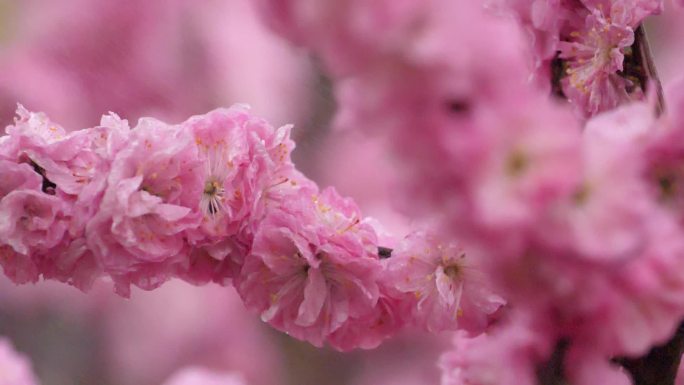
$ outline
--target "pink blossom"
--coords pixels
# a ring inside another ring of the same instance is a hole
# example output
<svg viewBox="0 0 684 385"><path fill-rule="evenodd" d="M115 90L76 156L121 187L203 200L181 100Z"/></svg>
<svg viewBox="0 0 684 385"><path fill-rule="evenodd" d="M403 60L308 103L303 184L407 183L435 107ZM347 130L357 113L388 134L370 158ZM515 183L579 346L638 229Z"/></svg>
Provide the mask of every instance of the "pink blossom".
<svg viewBox="0 0 684 385"><path fill-rule="evenodd" d="M387 268L384 274L390 286L407 296L404 300L411 303L411 322L431 332L438 332L444 330L453 330L457 327L476 333L483 331L488 325L488 318L505 303L503 299L492 292L483 273L465 251L455 243L440 243L436 237L423 233L410 234L392 253L392 257L387 260Z"/></svg>
<svg viewBox="0 0 684 385"><path fill-rule="evenodd" d="M31 365L28 359L14 350L10 342L3 337L0 341L0 384L5 385L39 385L38 381L32 372Z"/></svg>
<svg viewBox="0 0 684 385"><path fill-rule="evenodd" d="M197 262L204 265L205 279L208 266L213 266L214 278L220 282L235 275L252 241L254 229L268 206L284 204L278 196L292 189L310 188L311 182L299 176L295 170L290 157L294 144L289 136L291 126L274 128L264 120L251 115L245 106L236 105L228 109L219 109L204 115L191 118L182 124L183 128L193 134L202 167L199 174L203 185L199 207L202 218L199 229L189 231L189 240L192 245L204 250L195 252Z"/></svg>
<svg viewBox="0 0 684 385"><path fill-rule="evenodd" d="M518 324L513 324L502 330L498 330L491 334L482 334L478 337L470 338L463 332L459 332L454 339L454 348L443 355L440 360L440 366L442 370L442 385L532 385L537 384L537 367L550 355L551 346L544 336Z"/></svg>
<svg viewBox="0 0 684 385"><path fill-rule="evenodd" d="M295 337L319 346L332 334L374 315L379 294L379 289L376 281L380 268L377 252L376 235L372 228L363 222L359 211L350 200L339 197L333 189L327 189L317 196L304 193L291 197L285 205L268 213L256 232L252 249L236 281L236 286L247 306L260 312L263 320Z"/></svg>
<svg viewBox="0 0 684 385"><path fill-rule="evenodd" d="M343 351L348 351L356 348L367 349L373 349L377 347L387 339L394 336L398 332L407 324L407 303L402 299L388 293L388 289L380 285L380 292L376 306L370 314L364 317L351 321L343 327L332 333L328 338L328 343L337 349Z"/></svg>
<svg viewBox="0 0 684 385"><path fill-rule="evenodd" d="M572 101L577 104L584 113L590 116L600 112L608 110L635 98L628 92L627 88L639 86L617 74L623 70L623 65L625 50L634 43L634 33L629 25L613 23L609 15L604 15L597 12L587 16L585 24L580 31L574 31L569 35L572 40L560 42L559 47L561 51L560 58L568 61L567 76L562 79L563 92Z"/></svg>
<svg viewBox="0 0 684 385"><path fill-rule="evenodd" d="M205 115L194 117L183 123L183 128L192 132L199 151L200 160L204 167L201 174L204 188L200 204L203 217L202 231L215 239L237 234L246 224L253 212L262 202L270 185L282 181L287 181L294 168L290 159L290 153L295 146L289 137L290 126L286 126L276 129L262 119L252 116L244 106L235 106L228 109L216 110Z"/></svg>
<svg viewBox="0 0 684 385"><path fill-rule="evenodd" d="M511 11L532 37L531 41L534 47L536 74L542 84L560 83L562 89L554 89L568 98L577 108L581 115L590 116L633 100L643 100L645 90L638 80L629 78L622 73L625 56L640 55L631 48L634 41L634 31L647 16L660 13L663 7L663 0L584 0L580 1L494 0L495 8Z"/></svg>
<svg viewBox="0 0 684 385"><path fill-rule="evenodd" d="M17 253L29 256L39 253L46 253L63 241L68 228L68 222L71 209L58 198L35 190L18 190L7 194L0 202L0 217L4 218L0 225L0 238L4 244L10 245Z"/></svg>
<svg viewBox="0 0 684 385"><path fill-rule="evenodd" d="M640 152L648 132L655 127L653 107L643 102L598 115L588 121L583 135L582 152L582 172L581 181L572 195L563 200L559 200L549 212L550 221L539 227L539 232L560 247L574 250L583 257L612 263L617 259L629 258L641 253L648 242L646 226L654 208L652 200L642 176L644 164Z"/></svg>
<svg viewBox="0 0 684 385"><path fill-rule="evenodd" d="M580 344L591 344L592 349L604 355L624 355L637 356L643 354L654 344L662 342L671 336L684 314L684 303L680 294L684 288L684 277L681 272L683 245L678 227L667 216L655 214L647 219L644 236L648 241L642 252L616 264L590 262L570 250L543 247L539 243L529 245L526 250L515 255L498 255L496 250L491 249L488 270L500 291L507 293L507 298L518 310L524 309L530 317L539 320L547 320L553 323L554 334L562 335Z"/></svg>
<svg viewBox="0 0 684 385"><path fill-rule="evenodd" d="M320 2L313 0L293 0L281 1L261 0L257 3L266 23L279 33L294 42L311 48L320 54L328 68L336 75L343 75L369 64L378 53L389 54L402 50L402 43L421 30L419 24L422 17L431 6L431 2L424 2L413 0L389 1L385 0L369 2L357 0L347 0L335 2Z"/></svg>
<svg viewBox="0 0 684 385"><path fill-rule="evenodd" d="M164 282L170 275L172 262L184 259L187 251L183 236L184 231L197 228L200 220L199 204L202 195L201 166L192 136L188 131L151 119L142 120L132 132L128 145L117 154L113 161L107 182L108 186L97 213L87 225L86 230L89 248L94 252L100 262L118 283L117 290L125 296L128 292L128 282L150 289Z"/></svg>

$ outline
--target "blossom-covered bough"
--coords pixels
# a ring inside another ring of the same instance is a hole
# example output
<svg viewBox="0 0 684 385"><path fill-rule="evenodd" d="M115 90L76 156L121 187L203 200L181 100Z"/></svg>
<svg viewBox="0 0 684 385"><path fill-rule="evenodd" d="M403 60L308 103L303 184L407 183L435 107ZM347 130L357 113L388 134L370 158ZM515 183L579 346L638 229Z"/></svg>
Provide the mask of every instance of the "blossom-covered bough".
<svg viewBox="0 0 684 385"><path fill-rule="evenodd" d="M442 357L443 384L673 384L684 341L677 329L684 315L684 83L674 84L663 97L641 23L664 6L660 0L351 0L324 2L317 0L257 0L265 20L274 30L318 55L332 80L338 103L334 125L390 137L406 175L398 192L403 210L431 224L397 241L386 238L350 199L339 196L333 188L322 189L298 172L291 160L290 127L274 128L242 106L216 110L174 125L145 117L133 127L114 114L104 116L99 126L77 131L67 131L44 115L19 108L17 119L0 139L0 261L6 274L17 284L55 278L86 291L97 278L109 277L120 295L129 296L131 284L150 291L174 277L199 285L211 282L235 286L245 304L273 327L318 346L326 344L341 350L374 347L405 326L435 332L459 329L453 349Z"/></svg>

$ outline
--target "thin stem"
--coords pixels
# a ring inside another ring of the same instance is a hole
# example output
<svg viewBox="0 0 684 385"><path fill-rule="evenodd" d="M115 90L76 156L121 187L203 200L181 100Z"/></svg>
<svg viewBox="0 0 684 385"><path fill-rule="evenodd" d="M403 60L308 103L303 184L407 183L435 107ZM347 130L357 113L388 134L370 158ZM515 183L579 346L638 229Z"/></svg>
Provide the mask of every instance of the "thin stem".
<svg viewBox="0 0 684 385"><path fill-rule="evenodd" d="M635 71L634 75L639 81L644 89L651 91L656 93L657 100L656 109L656 114L661 115L664 111L665 106L662 85L658 76L644 26L640 25L635 31L635 41L632 47L633 54L631 57L634 63L625 63L625 68L630 64Z"/></svg>

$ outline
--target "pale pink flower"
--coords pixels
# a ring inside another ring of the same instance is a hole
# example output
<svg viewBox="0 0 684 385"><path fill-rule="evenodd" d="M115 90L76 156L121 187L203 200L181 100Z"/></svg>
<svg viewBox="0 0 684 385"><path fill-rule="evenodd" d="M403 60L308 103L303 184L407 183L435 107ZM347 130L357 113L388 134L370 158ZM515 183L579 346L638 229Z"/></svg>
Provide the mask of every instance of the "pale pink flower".
<svg viewBox="0 0 684 385"><path fill-rule="evenodd" d="M571 250L544 246L539 241L528 244L526 249L513 255L505 255L490 245L487 269L498 289L507 294L507 299L518 310L523 309L531 318L550 321L556 333L581 344L592 344L594 350L605 355L642 355L654 344L661 343L671 336L684 314L682 255L684 249L680 229L671 219L655 211L652 216L645 219L644 236L648 241L641 252L615 263L589 261Z"/></svg>
<svg viewBox="0 0 684 385"><path fill-rule="evenodd" d="M545 219L537 231L558 247L576 251L581 257L612 263L617 259L629 258L642 253L648 242L646 226L654 208L653 201L642 176L644 164L642 154L643 143L647 140L647 133L655 127L655 120L652 106L644 103L638 103L596 116L588 121L583 134L582 151L582 177L574 193L563 200L559 200L548 213L549 223Z"/></svg>
<svg viewBox="0 0 684 385"><path fill-rule="evenodd" d="M310 64L306 54L294 50L259 22L250 0L226 0L197 3L173 0L151 0L141 4L135 1L123 0L115 4L76 0L66 3L8 0L7 17L13 20L6 29L0 68L0 119L9 121L15 104L20 101L32 109L44 111L67 126L94 126L103 112L112 111L132 119L147 115L179 122L190 115L240 101L250 103L260 113L276 122L302 121L308 111Z"/></svg>
<svg viewBox="0 0 684 385"><path fill-rule="evenodd" d="M245 254L251 244L254 230L267 207L286 204L278 197L288 191L311 187L311 182L300 176L295 170L290 157L294 144L289 136L291 126L284 126L277 129L264 120L251 115L246 106L236 105L228 109L219 109L204 115L193 117L183 123L182 127L193 135L202 167L199 173L203 186L199 207L202 218L200 228L187 232L191 246L204 249L195 253L194 263L205 272L199 274L207 278L209 265L214 272L214 279L221 283L234 276L239 269ZM189 275L193 275L192 268L185 268Z"/></svg>
<svg viewBox="0 0 684 385"><path fill-rule="evenodd" d="M16 252L25 256L29 256L39 253L46 253L64 241L69 226L70 207L58 198L35 190L17 190L6 195L0 202L0 217L4 219L0 224L0 238L3 244L11 246Z"/></svg>
<svg viewBox="0 0 684 385"><path fill-rule="evenodd" d="M420 31L422 18L427 10L432 6L432 1L403 0L395 1L382 0L369 2L361 0L348 0L333 2L322 2L314 0L291 0L283 1L261 0L257 3L266 23L277 32L298 44L305 45L318 53L332 73L336 75L344 75L368 65L379 54L390 54L401 50L404 43L413 35Z"/></svg>
<svg viewBox="0 0 684 385"><path fill-rule="evenodd" d="M3 337L0 341L0 385L38 385L39 383L32 371L30 362L27 358L15 351L10 342Z"/></svg>
<svg viewBox="0 0 684 385"><path fill-rule="evenodd" d="M341 198L330 188L317 195L302 193L291 197L286 204L268 213L256 232L253 246L236 281L236 286L248 308L259 311L263 320L297 338L305 340L320 347L332 333L354 325L355 321L364 319L376 311L379 289L376 281L380 270L375 233L371 227L364 223L359 211L351 200Z"/></svg>
<svg viewBox="0 0 684 385"><path fill-rule="evenodd" d="M403 328L407 322L407 318L406 313L408 309L407 302L397 296L388 294L388 289L380 285L380 293L377 303L373 311L364 317L349 321L345 326L332 333L328 338L328 343L335 348L342 351L347 351L358 348L365 349L373 349L377 347L387 339L393 336Z"/></svg>
<svg viewBox="0 0 684 385"><path fill-rule="evenodd" d="M491 334L485 334L472 338L463 332L459 332L454 339L454 348L443 355L440 359L440 366L442 370L442 385L531 385L538 384L537 375L537 368L550 354L552 343L542 334L531 330L526 326L515 324L509 324L505 328L496 330Z"/></svg>
<svg viewBox="0 0 684 385"><path fill-rule="evenodd" d="M383 274L387 284L405 295L404 301L411 303L410 319L412 323L431 332L447 330L464 329L474 333L482 332L488 325L488 318L506 302L492 291L485 276L465 250L456 243L440 242L436 236L424 233L416 233L408 236L398 248L394 249Z"/></svg>
<svg viewBox="0 0 684 385"><path fill-rule="evenodd" d="M217 372L202 368L196 367L189 367L180 370L164 383L164 385L245 385L245 383L241 376L233 373L225 373Z"/></svg>
<svg viewBox="0 0 684 385"><path fill-rule="evenodd" d="M244 227L256 208L262 204L268 188L280 182L289 182L288 177L294 168L289 156L295 144L289 139L290 125L275 129L263 119L252 116L244 106L237 105L227 109L216 110L205 115L193 117L181 125L194 136L202 165L203 192L200 202L200 208L203 216L202 229L210 241L237 234Z"/></svg>

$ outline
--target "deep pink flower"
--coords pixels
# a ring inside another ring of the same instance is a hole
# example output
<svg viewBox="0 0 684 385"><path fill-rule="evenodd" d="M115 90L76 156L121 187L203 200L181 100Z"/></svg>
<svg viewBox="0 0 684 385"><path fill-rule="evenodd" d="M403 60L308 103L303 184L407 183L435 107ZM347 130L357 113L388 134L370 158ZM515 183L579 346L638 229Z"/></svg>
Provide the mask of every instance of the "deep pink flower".
<svg viewBox="0 0 684 385"><path fill-rule="evenodd" d="M333 333L354 325L355 320L363 320L375 311L380 289L376 282L380 268L375 231L363 221L358 209L350 200L339 197L333 189L327 189L319 195L311 195L305 192L291 197L286 204L269 212L257 230L251 253L246 259L242 271L236 279L236 287L249 308L259 311L263 320L295 337L319 346Z"/></svg>
<svg viewBox="0 0 684 385"><path fill-rule="evenodd" d="M610 15L606 15L596 12L587 16L585 26L579 31L574 31L569 35L572 40L559 43L560 58L567 61L567 75L562 80L563 92L571 101L577 104L582 112L589 116L615 107L637 97L631 95L626 88L639 86L617 74L623 70L623 63L626 49L634 43L634 33L631 27L625 24L615 24ZM643 97L643 93L637 93L638 97Z"/></svg>

